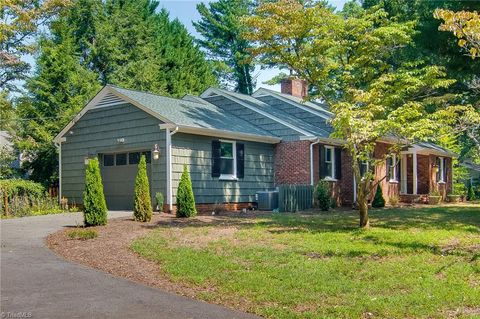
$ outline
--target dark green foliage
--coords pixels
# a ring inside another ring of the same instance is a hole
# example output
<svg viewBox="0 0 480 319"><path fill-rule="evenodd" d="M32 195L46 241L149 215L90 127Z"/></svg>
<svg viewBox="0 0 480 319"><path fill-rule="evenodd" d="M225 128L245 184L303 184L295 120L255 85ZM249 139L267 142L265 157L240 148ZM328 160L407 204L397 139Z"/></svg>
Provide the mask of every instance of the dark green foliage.
<svg viewBox="0 0 480 319"><path fill-rule="evenodd" d="M45 195L45 188L41 184L26 180L18 179L10 179L8 180L0 180L0 191L1 197L5 196L9 197L18 196L26 196L34 198L38 198Z"/></svg>
<svg viewBox="0 0 480 319"><path fill-rule="evenodd" d="M190 176L186 165L185 165L180 181L177 191L177 200L176 204L177 208L176 215L178 217L194 217L197 213L195 206L195 201Z"/></svg>
<svg viewBox="0 0 480 319"><path fill-rule="evenodd" d="M150 193L150 188L147 174L146 161L145 156L141 155L140 161L138 165L138 171L135 182L134 197L134 217L136 221L147 222L151 220L152 214L152 207Z"/></svg>
<svg viewBox="0 0 480 319"><path fill-rule="evenodd" d="M102 181L100 173L99 162L97 158L93 159L90 159L86 167L85 182L85 189L83 194L84 216L84 222L85 226L90 226L105 225L107 222L107 210Z"/></svg>
<svg viewBox="0 0 480 319"><path fill-rule="evenodd" d="M164 197L162 193L161 192L157 192L155 195L156 203L159 211L162 212L163 210L164 201Z"/></svg>
<svg viewBox="0 0 480 319"><path fill-rule="evenodd" d="M28 160L23 164L23 168L31 171L31 179L47 185L53 184L58 179L58 156L57 151L52 141L56 134L60 131L101 87L96 81L96 75L79 64L75 56L76 48L72 38L66 31L66 25L56 25L57 29L52 29L56 35L50 39L44 39L40 41L40 54L37 59L37 69L35 75L27 81L26 86L28 90L28 95L22 98L17 105L18 116L24 120L20 121L21 128L18 133L21 140L18 144L19 148L25 151Z"/></svg>
<svg viewBox="0 0 480 319"><path fill-rule="evenodd" d="M383 198L383 194L382 190L381 185L378 185L376 191L374 198L372 202L372 207L378 208L385 207L385 199Z"/></svg>
<svg viewBox="0 0 480 319"><path fill-rule="evenodd" d="M476 200L476 196L474 188L475 187L471 184L473 183L469 183L467 191L467 198L466 196L467 201L472 201Z"/></svg>
<svg viewBox="0 0 480 319"><path fill-rule="evenodd" d="M185 28L178 20L171 20L165 11L157 12L158 2L147 0L77 0L50 23L48 33L40 40L36 62L36 70L32 78L26 82L27 94L19 100L17 107L18 117L22 118L21 124L19 148L26 151L27 159L23 168L30 170L32 179L47 185L56 183L58 179L58 168L57 151L52 142L53 138L94 95L104 84L113 84L123 87L179 97L188 94L199 94L209 87L216 84L212 67ZM5 108L2 101L2 115Z"/></svg>
<svg viewBox="0 0 480 319"><path fill-rule="evenodd" d="M202 47L206 49L210 58L217 62L217 73L223 84L227 86L233 84L236 91L246 94L252 94L255 86L255 82L252 76L255 66L246 61L250 56L249 49L253 47L253 43L243 38L241 33L246 30L241 21L241 17L250 14L254 6L254 1L250 0L220 0L215 2L211 2L207 5L203 3L197 4L197 9L201 16L201 19L193 24L197 31L204 38L198 41Z"/></svg>
<svg viewBox="0 0 480 319"><path fill-rule="evenodd" d="M332 200L330 194L330 186L328 182L324 181L319 181L315 189L315 197L318 207L323 211L328 211L332 205Z"/></svg>

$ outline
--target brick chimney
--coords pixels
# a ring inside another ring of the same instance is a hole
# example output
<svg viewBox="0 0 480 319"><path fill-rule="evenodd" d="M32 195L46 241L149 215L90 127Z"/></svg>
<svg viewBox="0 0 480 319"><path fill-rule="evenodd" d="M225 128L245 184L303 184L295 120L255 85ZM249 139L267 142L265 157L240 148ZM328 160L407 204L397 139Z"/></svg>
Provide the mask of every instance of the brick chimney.
<svg viewBox="0 0 480 319"><path fill-rule="evenodd" d="M306 81L304 80L293 78L286 78L281 81L281 91L282 93L291 95L297 97L301 98L305 98L308 94L308 85Z"/></svg>

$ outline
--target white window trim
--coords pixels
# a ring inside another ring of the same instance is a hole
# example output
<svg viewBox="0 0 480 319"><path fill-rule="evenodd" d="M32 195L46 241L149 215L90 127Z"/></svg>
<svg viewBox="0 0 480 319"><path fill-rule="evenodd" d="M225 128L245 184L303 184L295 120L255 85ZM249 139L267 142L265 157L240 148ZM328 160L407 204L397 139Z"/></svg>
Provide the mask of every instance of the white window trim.
<svg viewBox="0 0 480 319"><path fill-rule="evenodd" d="M392 179L392 175L389 180L390 183L397 183L399 182L397 178L397 174L398 164L395 162L397 162L397 158L396 154L392 154L391 160L392 158L392 164L389 168L389 172L390 171L390 167L393 167L393 177Z"/></svg>
<svg viewBox="0 0 480 319"><path fill-rule="evenodd" d="M325 151L325 161L327 164L327 159L326 161L327 155L327 149L330 149L331 151L331 158L329 163L331 163L331 170L328 175L325 176L324 180L329 181L337 181L337 179L335 177L335 148L334 146L324 145Z"/></svg>
<svg viewBox="0 0 480 319"><path fill-rule="evenodd" d="M226 180L233 181L238 179L236 174L237 170L237 162L236 141L228 140L219 140L221 144L222 143L228 143L232 144L233 165L233 174L222 174L220 175L219 180ZM222 159L221 155L220 158L221 159Z"/></svg>
<svg viewBox="0 0 480 319"><path fill-rule="evenodd" d="M445 158L443 157L438 157L440 160L440 164L438 168L439 170L439 180L436 182L439 183L443 184L445 183L444 168L445 162Z"/></svg>

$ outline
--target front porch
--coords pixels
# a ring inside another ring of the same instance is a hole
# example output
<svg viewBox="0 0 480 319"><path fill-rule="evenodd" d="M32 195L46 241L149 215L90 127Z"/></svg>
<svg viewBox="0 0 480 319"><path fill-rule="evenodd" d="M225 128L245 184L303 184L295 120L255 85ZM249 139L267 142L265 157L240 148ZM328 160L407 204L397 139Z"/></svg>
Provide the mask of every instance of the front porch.
<svg viewBox="0 0 480 319"><path fill-rule="evenodd" d="M399 170L396 176L400 176L399 181L399 195L400 201L410 203L416 202L423 203L428 203L428 197L433 193L438 193L444 200L452 189L452 162L451 157L447 157L437 154L430 149L427 150L421 147L415 146L405 151L401 152L398 164Z"/></svg>

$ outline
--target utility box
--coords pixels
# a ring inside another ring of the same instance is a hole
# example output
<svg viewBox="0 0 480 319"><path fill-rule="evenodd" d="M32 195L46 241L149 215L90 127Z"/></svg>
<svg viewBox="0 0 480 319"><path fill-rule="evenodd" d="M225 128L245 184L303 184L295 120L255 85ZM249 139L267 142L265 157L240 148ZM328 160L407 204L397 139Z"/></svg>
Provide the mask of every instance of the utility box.
<svg viewBox="0 0 480 319"><path fill-rule="evenodd" d="M258 210L271 211L277 209L278 209L279 205L278 204L278 191L260 191L256 193L256 199L258 206Z"/></svg>

